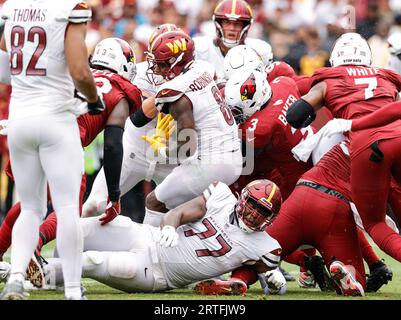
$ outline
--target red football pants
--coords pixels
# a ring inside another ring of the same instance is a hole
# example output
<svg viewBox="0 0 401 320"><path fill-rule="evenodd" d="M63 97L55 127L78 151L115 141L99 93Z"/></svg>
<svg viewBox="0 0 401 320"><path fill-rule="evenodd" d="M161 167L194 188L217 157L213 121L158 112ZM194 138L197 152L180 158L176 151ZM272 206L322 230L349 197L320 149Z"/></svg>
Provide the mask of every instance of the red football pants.
<svg viewBox="0 0 401 320"><path fill-rule="evenodd" d="M351 185L352 197L360 215L365 229L377 245L385 252L397 260L401 262L401 236L385 224L386 205L391 183L391 175L399 183L401 183L401 137L390 139L380 140L378 146L384 156L379 162L375 162L370 159L373 150L369 147L351 159ZM399 224L401 221L401 214L400 210L393 210Z"/></svg>
<svg viewBox="0 0 401 320"><path fill-rule="evenodd" d="M305 186L297 186L289 198L284 202L279 214L271 226L266 229L269 234L279 242L283 250L282 254L283 258L303 244L309 244L316 248L321 254L328 268L334 258L340 261L347 265L351 265L355 268L357 280L365 287L365 271L358 239L356 225L353 218L349 204L341 199L335 197Z"/></svg>

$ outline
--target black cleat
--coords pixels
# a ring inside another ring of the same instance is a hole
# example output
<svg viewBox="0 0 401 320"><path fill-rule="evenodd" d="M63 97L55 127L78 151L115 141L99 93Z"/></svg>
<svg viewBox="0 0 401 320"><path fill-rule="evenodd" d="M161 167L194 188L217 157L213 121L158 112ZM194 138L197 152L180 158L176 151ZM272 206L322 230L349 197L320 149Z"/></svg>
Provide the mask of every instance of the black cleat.
<svg viewBox="0 0 401 320"><path fill-rule="evenodd" d="M370 265L372 266L369 266L370 271L370 275L368 277L366 284L366 291L369 292L376 292L385 284L392 280L393 273L389 267L381 260L380 260Z"/></svg>
<svg viewBox="0 0 401 320"><path fill-rule="evenodd" d="M319 287L322 292L334 292L335 290L334 283L330 275L327 270L322 257L318 256L309 256L305 258L305 264L307 268L313 275L315 280Z"/></svg>

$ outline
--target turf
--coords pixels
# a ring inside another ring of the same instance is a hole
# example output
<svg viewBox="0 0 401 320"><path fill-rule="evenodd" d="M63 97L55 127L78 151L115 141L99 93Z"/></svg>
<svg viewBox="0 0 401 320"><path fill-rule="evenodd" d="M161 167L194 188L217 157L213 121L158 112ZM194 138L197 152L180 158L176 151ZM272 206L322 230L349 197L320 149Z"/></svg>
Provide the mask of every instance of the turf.
<svg viewBox="0 0 401 320"><path fill-rule="evenodd" d="M401 300L401 264L380 251L375 245L374 248L380 257L385 259L386 264L390 266L393 272L393 279L389 284L384 286L376 293L369 293L364 297L343 297L333 293L324 293L317 289L301 289L296 282L288 282L288 287L287 292L284 296L271 295L267 296L263 294L258 283L257 283L250 288L245 296L202 296L195 294L192 290L188 289L173 290L166 293L136 294L128 294L121 291L110 288L94 280L88 279L83 279L83 284L86 289L86 295L89 300L218 300L318 300L397 300ZM64 299L64 294L60 291L47 291L31 290L29 299L34 300L59 300ZM298 267L284 262L282 266L296 277L298 276ZM53 251L53 244L49 244L44 248L43 253L44 257L50 257ZM9 251L5 256L5 260L9 262ZM1 290L5 284L0 284Z"/></svg>

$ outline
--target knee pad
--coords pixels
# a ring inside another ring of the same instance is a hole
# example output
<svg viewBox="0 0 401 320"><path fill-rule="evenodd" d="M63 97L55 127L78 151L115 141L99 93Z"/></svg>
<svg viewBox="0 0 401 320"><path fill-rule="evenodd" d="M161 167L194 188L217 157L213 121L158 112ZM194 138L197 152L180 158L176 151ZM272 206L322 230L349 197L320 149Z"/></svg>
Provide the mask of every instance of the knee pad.
<svg viewBox="0 0 401 320"><path fill-rule="evenodd" d="M108 257L109 261L108 262L108 272L110 276L118 278L129 279L135 277L137 269L135 259L136 258L134 254L127 252L117 252L111 253Z"/></svg>

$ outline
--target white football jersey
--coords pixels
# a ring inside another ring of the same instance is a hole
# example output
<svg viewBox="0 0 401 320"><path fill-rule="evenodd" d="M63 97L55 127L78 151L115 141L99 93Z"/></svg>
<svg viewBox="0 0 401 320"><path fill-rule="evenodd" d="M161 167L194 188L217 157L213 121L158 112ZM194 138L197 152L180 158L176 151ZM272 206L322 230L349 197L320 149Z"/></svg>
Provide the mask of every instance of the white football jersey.
<svg viewBox="0 0 401 320"><path fill-rule="evenodd" d="M195 45L195 51L196 59L199 59L207 61L213 65L216 69L217 79L218 77L218 82L224 81L224 57L220 49L217 45L215 41L214 37L208 36L201 36L193 38ZM245 40L245 44L253 48L261 57L265 65L271 64L271 55L272 49L270 45L266 42L262 40L247 37Z"/></svg>
<svg viewBox="0 0 401 320"><path fill-rule="evenodd" d="M165 103L170 103L175 101L184 96L186 96L192 105L195 123L195 128L198 139L197 152L200 157L206 157L210 155L227 153L239 150L240 146L240 141L238 135L238 129L230 110L227 106L213 78L215 68L205 61L195 61L192 66L188 71L161 85L156 96L156 106L158 110L169 111L163 109Z"/></svg>
<svg viewBox="0 0 401 320"><path fill-rule="evenodd" d="M157 244L159 258L169 287L174 288L182 287L197 281L215 277L235 269L245 264L252 264L261 259L263 255L272 257L272 251L282 248L277 241L264 232L245 233L238 226L234 209L237 200L225 183L218 182L209 186L203 193L206 200L207 212L201 220L181 226L176 229L179 235L178 246L165 248ZM277 261L277 265L280 258L276 255Z"/></svg>
<svg viewBox="0 0 401 320"><path fill-rule="evenodd" d="M62 112L70 109L77 103L78 99L74 99L74 85L67 66L64 49L65 34L68 23L83 23L91 20L91 10L83 0L65 0L61 1L49 0L8 0L3 6L1 19L5 22L4 34L7 48L10 58L12 92L10 106L10 119L20 118Z"/></svg>

